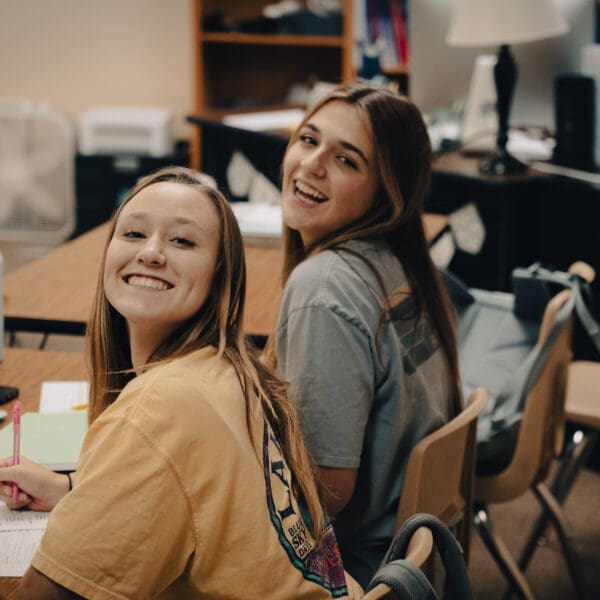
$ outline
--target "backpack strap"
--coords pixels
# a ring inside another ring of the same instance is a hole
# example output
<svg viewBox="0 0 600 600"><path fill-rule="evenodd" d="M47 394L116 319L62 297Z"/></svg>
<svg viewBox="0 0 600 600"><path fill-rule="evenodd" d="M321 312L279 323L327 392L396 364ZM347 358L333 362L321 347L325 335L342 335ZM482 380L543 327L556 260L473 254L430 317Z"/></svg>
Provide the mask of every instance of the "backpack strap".
<svg viewBox="0 0 600 600"><path fill-rule="evenodd" d="M419 567L407 560L398 559L389 563L385 564L379 568L370 583L368 589L370 590L382 583L388 585L397 595L400 600L439 600L439 598L426 576Z"/></svg>
<svg viewBox="0 0 600 600"><path fill-rule="evenodd" d="M585 300L582 291L582 282L587 283L578 275L572 275L572 283L573 281L572 291L575 296L575 310L580 323L588 335L598 353L600 353L600 326L591 313Z"/></svg>
<svg viewBox="0 0 600 600"><path fill-rule="evenodd" d="M403 559L406 554L411 537L418 528L425 527L431 530L434 543L441 557L447 577L447 584L452 596L464 600L473 600L473 596L462 549L460 545L447 526L434 516L426 513L419 513L409 518L404 524L392 542L383 560L382 564L369 586L369 590L382 580L375 582L380 571L389 564L393 564L399 559ZM416 598L433 598L424 594L423 596L412 596ZM413 578L414 574L410 574L409 579ZM381 571L385 573L389 575L389 571Z"/></svg>
<svg viewBox="0 0 600 600"><path fill-rule="evenodd" d="M559 310L552 328L544 342L540 347L537 343L531 351L515 376L509 378L507 384L497 398L495 405L499 407L495 412L490 424L492 431L501 431L518 422L522 419L525 404L528 394L537 381L547 361L549 355L568 318L575 308L576 294L571 293L568 299Z"/></svg>
<svg viewBox="0 0 600 600"><path fill-rule="evenodd" d="M574 296L575 312L581 325L588 335L596 350L600 353L600 326L590 311L591 297L590 282L579 274L553 270L543 267L541 263L537 262L525 269L516 268L513 272L513 284L515 278L525 278L545 284L549 284L564 288L571 289ZM546 303L552 295L546 289Z"/></svg>

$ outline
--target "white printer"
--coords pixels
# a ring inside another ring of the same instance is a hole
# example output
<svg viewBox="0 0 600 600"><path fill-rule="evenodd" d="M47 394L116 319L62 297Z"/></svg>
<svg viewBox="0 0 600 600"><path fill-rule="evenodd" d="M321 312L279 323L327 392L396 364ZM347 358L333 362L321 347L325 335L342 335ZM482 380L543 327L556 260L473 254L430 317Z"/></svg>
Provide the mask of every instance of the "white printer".
<svg viewBox="0 0 600 600"><path fill-rule="evenodd" d="M79 150L81 154L89 155L100 154L132 154L159 157L171 155L174 150L174 140L172 131L173 123L173 114L169 109L157 107L113 107L107 106L90 108L82 116L80 122L80 131Z"/></svg>

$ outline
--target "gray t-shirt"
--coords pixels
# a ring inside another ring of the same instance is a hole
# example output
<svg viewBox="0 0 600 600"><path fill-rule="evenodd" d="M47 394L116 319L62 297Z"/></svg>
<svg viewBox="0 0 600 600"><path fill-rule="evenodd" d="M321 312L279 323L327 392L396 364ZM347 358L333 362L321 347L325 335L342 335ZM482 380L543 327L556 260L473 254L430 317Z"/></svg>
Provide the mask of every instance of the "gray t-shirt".
<svg viewBox="0 0 600 600"><path fill-rule="evenodd" d="M335 251L327 250L305 260L294 269L285 287L276 333L278 372L290 385L290 394L297 407L308 448L319 466L358 469L356 488L351 500L333 522L346 569L365 587L389 546L409 453L417 442L449 419L452 390L443 353L425 318L416 319L416 310L401 265L382 237L348 242ZM365 258L378 270L392 308L383 320L384 295L377 278L361 257Z"/></svg>

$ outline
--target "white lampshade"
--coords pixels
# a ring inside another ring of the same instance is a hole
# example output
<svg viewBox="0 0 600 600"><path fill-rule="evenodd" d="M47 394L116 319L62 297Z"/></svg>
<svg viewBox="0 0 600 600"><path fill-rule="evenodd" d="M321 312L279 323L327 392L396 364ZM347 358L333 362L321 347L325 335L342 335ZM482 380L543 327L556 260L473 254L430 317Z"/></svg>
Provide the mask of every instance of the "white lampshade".
<svg viewBox="0 0 600 600"><path fill-rule="evenodd" d="M448 44L458 46L478 46L511 44L534 41L563 34L568 31L568 26L552 0L458 0L446 40Z"/></svg>

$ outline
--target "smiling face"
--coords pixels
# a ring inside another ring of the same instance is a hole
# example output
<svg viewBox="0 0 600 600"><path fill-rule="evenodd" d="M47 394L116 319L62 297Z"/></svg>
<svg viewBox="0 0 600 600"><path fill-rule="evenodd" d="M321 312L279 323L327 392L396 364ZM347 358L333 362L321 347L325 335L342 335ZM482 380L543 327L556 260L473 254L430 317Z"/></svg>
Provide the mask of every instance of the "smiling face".
<svg viewBox="0 0 600 600"><path fill-rule="evenodd" d="M374 205L378 186L378 177L376 169L373 143L366 116L358 107L339 101L332 101L321 108L300 128L286 153L283 165L283 185L282 189L283 219L287 226L298 231L305 246L316 242L328 234L338 230L363 216Z"/></svg>
<svg viewBox="0 0 600 600"><path fill-rule="evenodd" d="M114 234L108 246L104 271L104 290L109 303L125 318L131 336L142 336L153 346L165 339L177 326L191 317L202 307L209 293L216 265L220 234L220 221L215 207L205 194L191 187L171 182L159 182L144 188L124 206L117 220Z"/></svg>

